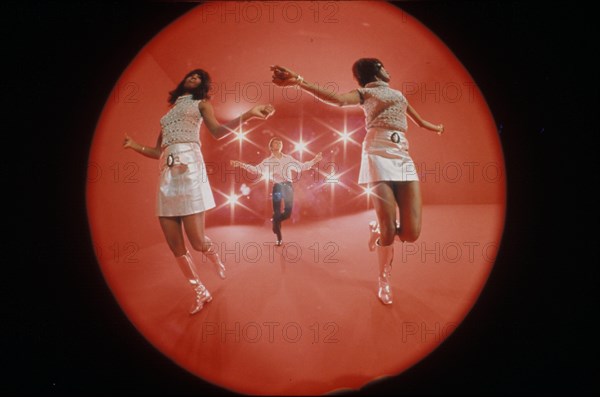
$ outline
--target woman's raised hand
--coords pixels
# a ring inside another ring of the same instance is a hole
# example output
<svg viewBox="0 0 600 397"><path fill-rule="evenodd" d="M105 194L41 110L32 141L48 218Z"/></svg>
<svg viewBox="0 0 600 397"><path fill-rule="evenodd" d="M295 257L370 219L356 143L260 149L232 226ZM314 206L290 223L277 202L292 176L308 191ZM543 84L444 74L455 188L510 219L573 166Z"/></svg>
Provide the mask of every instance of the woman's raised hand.
<svg viewBox="0 0 600 397"><path fill-rule="evenodd" d="M292 86L298 83L299 74L285 67L278 65L274 65L269 68L273 71L272 81L275 85L282 86Z"/></svg>
<svg viewBox="0 0 600 397"><path fill-rule="evenodd" d="M443 124L440 124L435 127L437 127L437 131L436 131L438 135L440 135L444 132L444 128Z"/></svg>
<svg viewBox="0 0 600 397"><path fill-rule="evenodd" d="M134 143L133 139L126 134L123 142L123 146L125 149L129 148L133 148Z"/></svg>
<svg viewBox="0 0 600 397"><path fill-rule="evenodd" d="M266 119L273 115L275 111L275 108L270 104L266 104L268 105L257 105L252 108L248 111L249 116L254 117L256 117L262 119Z"/></svg>

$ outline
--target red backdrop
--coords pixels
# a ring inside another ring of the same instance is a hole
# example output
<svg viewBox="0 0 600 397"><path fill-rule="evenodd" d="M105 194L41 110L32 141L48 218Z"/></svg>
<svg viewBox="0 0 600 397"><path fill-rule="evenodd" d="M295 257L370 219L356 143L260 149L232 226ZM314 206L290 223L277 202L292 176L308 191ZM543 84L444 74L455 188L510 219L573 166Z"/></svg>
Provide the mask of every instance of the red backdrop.
<svg viewBox="0 0 600 397"><path fill-rule="evenodd" d="M158 163L121 148L125 132L146 145L153 145L160 130L159 120L168 110L167 95L191 69L204 68L213 78L212 102L221 121L233 118L257 103L273 103L277 113L267 121L251 123L242 142L235 135L216 142L202 127L201 134L202 147L217 205L207 216L207 226L238 224L263 224L270 216L269 188L262 182L256 183L228 167L230 158L256 164L268 154L267 143L274 134L285 138L284 151L306 161L321 150L324 155L318 171L306 172L296 184L293 221L326 219L359 212L373 207L368 197L357 183L360 147L364 133L364 114L359 107L341 109L318 102L308 94L292 88L282 89L271 84L270 65L281 64L296 70L308 80L344 93L357 87L351 72L352 63L360 57L378 57L392 76L391 86L402 91L416 110L428 121L445 124L445 133L441 136L410 123L407 135L414 160L420 173L424 204L497 204L504 208L505 198L504 162L494 121L483 97L470 75L443 42L410 15L386 3L372 2L214 3L197 7L162 31L143 48L123 73L107 101L95 133L89 159L87 197L91 231L98 251L113 251L114 243L126 254L126 243L134 236L138 249L165 242L154 215L155 193L158 174ZM106 253L99 252L100 262L110 284L111 276ZM241 205L231 206L226 197L235 193ZM489 226L496 231L501 228L501 221L494 219ZM306 143L306 151L297 151L295 142ZM242 194L242 183L251 189ZM347 132L349 140L340 139Z"/></svg>

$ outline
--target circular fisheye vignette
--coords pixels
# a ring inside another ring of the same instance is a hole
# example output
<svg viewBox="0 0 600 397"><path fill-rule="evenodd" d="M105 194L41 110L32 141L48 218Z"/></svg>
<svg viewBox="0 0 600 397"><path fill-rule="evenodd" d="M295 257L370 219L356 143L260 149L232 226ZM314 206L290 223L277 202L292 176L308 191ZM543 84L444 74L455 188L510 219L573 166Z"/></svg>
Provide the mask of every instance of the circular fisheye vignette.
<svg viewBox="0 0 600 397"><path fill-rule="evenodd" d="M284 3L280 8L262 3L213 3L201 4L157 34L125 69L105 107L94 135L88 167L87 201L90 229L103 275L128 318L151 344L183 368L205 380L228 389L251 394L317 394L344 389L356 389L385 376L395 376L426 357L461 323L481 292L491 271L503 229L505 206L504 164L495 124L484 99L468 72L438 37L400 8L384 3ZM441 137L409 121L406 137L418 174L423 203L421 235L414 242L394 242L391 285L394 296L393 305L383 305L378 298L378 255L367 248L368 222L376 218L372 199L357 182L362 142L366 135L365 116L360 107L344 108L323 104L304 91L297 95L271 84L270 64L280 64L299 72L306 81L330 85L344 93L359 88L350 71L355 60L366 57L378 57L391 77L390 87L399 90L424 119L445 125ZM151 148L160 132L160 119L170 110L166 98L188 72L198 67L208 71L214 81L211 102L219 121L224 122L261 103L272 103L277 112L247 135L251 142L214 141L203 125L200 135L204 162L215 164L217 171L207 175L217 206L205 212L205 230L220 251L229 273L223 281L209 262L186 241L199 277L214 297L194 316L187 313L195 297L164 237L155 213L159 168L157 161L122 148L125 134ZM269 187L258 186L245 207L231 207L226 194L242 185L224 171L231 158L256 165L266 153L271 135L283 136L286 153L304 162L320 151L335 165L339 184L310 191L301 179L295 188L293 223L282 224L289 246L275 252L272 230L264 225L269 216ZM337 140L345 125L356 145ZM305 153L294 150L301 140L307 143ZM317 213L317 206L334 210Z"/></svg>

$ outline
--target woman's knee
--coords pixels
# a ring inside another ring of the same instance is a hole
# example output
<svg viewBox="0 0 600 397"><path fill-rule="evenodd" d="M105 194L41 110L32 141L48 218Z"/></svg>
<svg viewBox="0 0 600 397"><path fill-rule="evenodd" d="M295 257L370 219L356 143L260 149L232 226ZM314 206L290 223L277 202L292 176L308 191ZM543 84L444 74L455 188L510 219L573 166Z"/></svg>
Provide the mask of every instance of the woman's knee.
<svg viewBox="0 0 600 397"><path fill-rule="evenodd" d="M201 252L206 252L210 250L213 242L205 238L201 238L203 239L196 239L190 240L190 242L194 250Z"/></svg>
<svg viewBox="0 0 600 397"><path fill-rule="evenodd" d="M187 250L184 244L169 244L169 249L170 247L171 251L175 257L179 257L185 255L187 252Z"/></svg>
<svg viewBox="0 0 600 397"><path fill-rule="evenodd" d="M167 236L167 241L168 245L174 256L178 257L179 256L185 255L187 251L187 249L184 242L179 238L171 236Z"/></svg>
<svg viewBox="0 0 600 397"><path fill-rule="evenodd" d="M399 235L400 239L404 242L413 242L417 240L419 238L420 234L420 226L411 226L413 227L403 228L401 229Z"/></svg>
<svg viewBox="0 0 600 397"><path fill-rule="evenodd" d="M380 245L386 246L393 243L396 232L396 226L394 220L389 222L384 222L380 223Z"/></svg>

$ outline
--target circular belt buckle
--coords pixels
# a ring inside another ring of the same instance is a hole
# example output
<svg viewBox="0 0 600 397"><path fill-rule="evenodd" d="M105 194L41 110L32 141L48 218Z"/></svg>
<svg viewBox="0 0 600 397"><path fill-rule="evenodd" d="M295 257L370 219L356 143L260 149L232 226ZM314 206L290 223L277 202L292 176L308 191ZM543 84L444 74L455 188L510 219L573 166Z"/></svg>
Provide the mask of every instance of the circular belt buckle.
<svg viewBox="0 0 600 397"><path fill-rule="evenodd" d="M167 158L167 165L168 167L172 167L175 161L175 159L173 155L171 154L169 154Z"/></svg>
<svg viewBox="0 0 600 397"><path fill-rule="evenodd" d="M391 136L391 141L395 143L399 143L400 141L400 135L396 132L394 132Z"/></svg>

